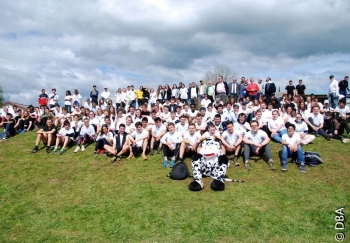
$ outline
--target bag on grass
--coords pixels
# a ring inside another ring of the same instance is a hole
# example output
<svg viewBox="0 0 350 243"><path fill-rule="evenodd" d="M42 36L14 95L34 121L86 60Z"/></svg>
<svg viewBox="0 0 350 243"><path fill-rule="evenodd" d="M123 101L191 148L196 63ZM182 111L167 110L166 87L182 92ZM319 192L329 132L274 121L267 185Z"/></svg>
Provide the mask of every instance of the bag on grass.
<svg viewBox="0 0 350 243"><path fill-rule="evenodd" d="M305 160L305 164L309 165L310 166L316 166L323 163L323 160L321 159L319 154L315 152L311 151L305 151L304 154Z"/></svg>
<svg viewBox="0 0 350 243"><path fill-rule="evenodd" d="M169 174L169 177L174 180L183 180L187 178L187 177L191 177L190 173L186 164L187 163L182 162L178 162L180 163L176 163L172 168L172 170Z"/></svg>

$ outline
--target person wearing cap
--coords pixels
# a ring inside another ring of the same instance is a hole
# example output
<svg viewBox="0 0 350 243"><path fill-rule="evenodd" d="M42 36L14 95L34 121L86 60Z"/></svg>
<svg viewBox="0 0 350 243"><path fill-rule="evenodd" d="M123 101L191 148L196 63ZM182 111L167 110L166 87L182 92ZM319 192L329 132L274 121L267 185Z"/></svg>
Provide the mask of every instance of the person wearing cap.
<svg viewBox="0 0 350 243"><path fill-rule="evenodd" d="M334 109L329 106L329 101L328 100L324 100L323 108L321 110L322 115L323 114L328 111L333 111Z"/></svg>
<svg viewBox="0 0 350 243"><path fill-rule="evenodd" d="M90 93L91 102L94 101L95 101L97 105L98 102L99 90L98 92L96 85L93 85L93 89Z"/></svg>
<svg viewBox="0 0 350 243"><path fill-rule="evenodd" d="M281 140L282 148L282 158L281 162L282 166L282 170L283 172L287 171L288 161L288 157L294 158L299 167L302 173L306 173L305 164L305 159L301 144L303 142L302 141L299 135L295 133L295 125L293 124L289 124L287 128L288 132L282 136L282 142Z"/></svg>
<svg viewBox="0 0 350 243"><path fill-rule="evenodd" d="M339 93L345 97L346 100L347 91L349 91L348 82L349 77L347 75L346 77L345 75L344 80L340 81L338 85L339 87Z"/></svg>
<svg viewBox="0 0 350 243"><path fill-rule="evenodd" d="M53 87L52 92L49 96L49 107L50 109L54 108L56 103L58 103L59 99L59 97L56 93L56 89L54 88Z"/></svg>
<svg viewBox="0 0 350 243"><path fill-rule="evenodd" d="M108 87L106 86L105 85L104 90L101 94L101 98L103 99L106 104L110 98L110 92L108 91Z"/></svg>
<svg viewBox="0 0 350 243"><path fill-rule="evenodd" d="M329 101L332 108L336 108L338 101L339 93L339 89L338 82L334 77L334 75L332 75L329 77L330 81L328 96Z"/></svg>
<svg viewBox="0 0 350 243"><path fill-rule="evenodd" d="M215 96L220 98L222 102L226 102L226 97L229 93L229 88L226 82L224 82L223 77L224 76L219 76L219 79L215 86Z"/></svg>

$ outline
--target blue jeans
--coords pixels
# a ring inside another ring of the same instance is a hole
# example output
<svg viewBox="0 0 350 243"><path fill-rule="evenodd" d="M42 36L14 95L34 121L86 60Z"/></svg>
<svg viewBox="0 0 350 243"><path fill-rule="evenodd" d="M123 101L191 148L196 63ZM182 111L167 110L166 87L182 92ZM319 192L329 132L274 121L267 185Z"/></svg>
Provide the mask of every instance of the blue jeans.
<svg viewBox="0 0 350 243"><path fill-rule="evenodd" d="M272 137L273 140L279 143L281 143L282 140L282 136L285 134L287 134L287 130L285 129L278 131L276 135Z"/></svg>
<svg viewBox="0 0 350 243"><path fill-rule="evenodd" d="M340 94L345 96L346 99L347 91L339 91L339 95Z"/></svg>
<svg viewBox="0 0 350 243"><path fill-rule="evenodd" d="M337 106L338 102L338 98L336 93L334 92L330 93L329 94L329 99L328 97L330 105L334 110Z"/></svg>
<svg viewBox="0 0 350 243"><path fill-rule="evenodd" d="M288 158L293 158L293 159L297 158L297 163L304 163L305 161L304 155L302 149L302 148L299 144L297 152L292 152L289 147L290 146L284 145L283 144L282 151L282 163L288 163Z"/></svg>

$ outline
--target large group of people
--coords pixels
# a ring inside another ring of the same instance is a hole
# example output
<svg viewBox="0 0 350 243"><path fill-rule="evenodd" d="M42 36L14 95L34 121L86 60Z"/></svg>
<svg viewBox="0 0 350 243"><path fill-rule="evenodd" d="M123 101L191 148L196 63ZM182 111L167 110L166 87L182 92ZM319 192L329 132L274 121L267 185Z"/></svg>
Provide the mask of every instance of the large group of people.
<svg viewBox="0 0 350 243"><path fill-rule="evenodd" d="M280 143L282 148L281 165L282 172L287 170L288 158L292 158L298 165L302 173L306 173L303 146L313 142L319 134L327 140L335 139L347 144L350 131L348 124L350 111L346 104L346 95L349 90L347 75L339 84L331 74L328 99L321 103L314 94L306 95L306 88L301 79L296 87L290 79L282 97L276 98L276 87L269 76L264 83L260 77L257 82L252 78L242 77L239 83L236 77L227 83L222 76L215 82L190 83L187 88L183 83L171 85L159 85L157 89L141 86L136 91L133 85L117 89L113 95L106 86L101 94L95 85L84 103L77 89L72 94L68 89L62 102L59 98L54 87L50 95L43 89L38 99L40 104L35 107L31 105L23 111L14 106L11 112L6 106L3 110L0 124L4 129L5 139L37 128L37 135L32 153L38 152L40 143L44 144L46 152L64 154L70 146L75 153L84 152L87 146L93 146L93 156L104 155L112 155L111 162L120 161L124 156L128 160L140 155L144 161L149 156L153 156L155 152L163 155L163 168L173 167L177 161L181 161L201 151L201 145L204 140L217 139L221 140L221 149L237 167L241 164L238 158L242 155L244 165L247 170L251 170L250 157L266 155L266 162L270 170L276 170L271 150L270 141Z"/></svg>

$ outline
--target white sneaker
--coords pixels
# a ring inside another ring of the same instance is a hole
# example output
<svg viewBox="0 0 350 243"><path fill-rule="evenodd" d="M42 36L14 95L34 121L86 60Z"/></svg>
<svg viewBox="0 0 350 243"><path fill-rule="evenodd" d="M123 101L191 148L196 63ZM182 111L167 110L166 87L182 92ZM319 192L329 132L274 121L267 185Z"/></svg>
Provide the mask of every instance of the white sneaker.
<svg viewBox="0 0 350 243"><path fill-rule="evenodd" d="M79 148L81 147L77 146L74 151L74 153L76 153L81 149Z"/></svg>
<svg viewBox="0 0 350 243"><path fill-rule="evenodd" d="M83 144L81 147L81 151L85 151L85 146Z"/></svg>

